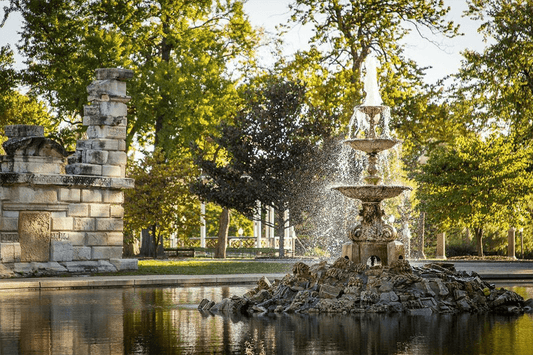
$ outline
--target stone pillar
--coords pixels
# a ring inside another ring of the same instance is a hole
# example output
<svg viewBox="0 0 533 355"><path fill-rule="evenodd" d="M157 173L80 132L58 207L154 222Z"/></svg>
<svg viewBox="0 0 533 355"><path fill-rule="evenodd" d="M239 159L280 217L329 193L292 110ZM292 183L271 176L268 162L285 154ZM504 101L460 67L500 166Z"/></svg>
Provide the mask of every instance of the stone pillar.
<svg viewBox="0 0 533 355"><path fill-rule="evenodd" d="M444 232L437 234L437 242L436 259L446 259L445 252L445 238L446 236Z"/></svg>
<svg viewBox="0 0 533 355"><path fill-rule="evenodd" d="M291 242L292 252L293 256L295 256L296 250L296 234L294 226L291 226L290 229Z"/></svg>
<svg viewBox="0 0 533 355"><path fill-rule="evenodd" d="M96 69L96 79L88 88L90 105L85 106L83 122L87 127L88 139L78 141L75 153L68 158L68 164L65 168L65 158L68 154L60 144L44 137L42 126L6 126L6 134L10 139L2 145L7 154L0 157L1 170L0 223L0 261L4 263L23 262L13 267L29 273L35 268L43 268L52 272L78 272L83 270L111 271L137 268L137 260L122 259L124 199L123 189L134 187L134 180L125 178L126 155L125 148L127 113L126 80L133 76L133 71L120 69ZM46 265L36 266L35 262L50 263Z"/></svg>
<svg viewBox="0 0 533 355"><path fill-rule="evenodd" d="M205 210L205 202L202 201L201 203L200 228L200 247L205 249L206 245L206 229Z"/></svg>
<svg viewBox="0 0 533 355"><path fill-rule="evenodd" d="M409 223L405 220L402 224L402 228L399 234L400 236L399 240L403 243L404 247L405 254L404 258L409 259L411 256L411 235L409 227Z"/></svg>
<svg viewBox="0 0 533 355"><path fill-rule="evenodd" d="M515 230L514 228L510 228L508 231L508 257L510 257L514 259L516 259L515 252Z"/></svg>
<svg viewBox="0 0 533 355"><path fill-rule="evenodd" d="M68 159L66 170L68 174L113 177L124 177L127 158L125 141L127 134L127 108L126 103L131 99L126 94L126 80L132 78L134 73L130 70L118 69L96 69L96 79L87 88L89 105L84 106L83 125L87 126L87 140L78 140L75 154Z"/></svg>
<svg viewBox="0 0 533 355"><path fill-rule="evenodd" d="M525 258L524 257L524 251L523 234L523 228L522 228L519 230L520 234L521 248L521 259Z"/></svg>

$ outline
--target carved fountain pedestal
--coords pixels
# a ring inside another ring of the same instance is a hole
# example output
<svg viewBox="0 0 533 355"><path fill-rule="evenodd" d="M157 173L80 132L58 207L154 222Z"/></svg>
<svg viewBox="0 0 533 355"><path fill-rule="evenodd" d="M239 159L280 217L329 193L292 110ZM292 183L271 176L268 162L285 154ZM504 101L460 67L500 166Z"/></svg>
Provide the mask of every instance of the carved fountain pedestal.
<svg viewBox="0 0 533 355"><path fill-rule="evenodd" d="M344 143L356 150L365 152L368 156L368 175L364 179L367 185L347 185L333 187L347 197L360 200L362 204L362 208L359 214L361 218L359 222L349 233L350 242L343 245L342 256L347 258L354 262L373 265L377 263L387 265L396 260L406 258L404 246L401 242L395 240L397 234L395 228L383 221L384 212L381 206L381 201L398 196L404 191L412 189L410 187L395 185L380 185L382 178L378 176L377 159L378 154L393 147L402 141L388 137L376 137L375 126L381 121L384 125L382 117L387 106L360 106L355 108L365 115L369 123L369 127L364 138L357 138L347 139Z"/></svg>

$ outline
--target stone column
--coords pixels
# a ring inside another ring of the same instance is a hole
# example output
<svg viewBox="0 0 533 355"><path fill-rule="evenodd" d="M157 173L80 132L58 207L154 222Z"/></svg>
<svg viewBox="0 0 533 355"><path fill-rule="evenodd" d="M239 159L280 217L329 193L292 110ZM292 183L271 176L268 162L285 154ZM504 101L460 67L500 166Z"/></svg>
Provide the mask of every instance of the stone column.
<svg viewBox="0 0 533 355"><path fill-rule="evenodd" d="M291 226L290 229L290 231L292 251L293 256L295 256L296 248L296 234L294 226Z"/></svg>
<svg viewBox="0 0 533 355"><path fill-rule="evenodd" d="M75 154L68 159L66 170L68 174L113 177L124 177L127 158L125 140L127 136L127 108L126 103L131 99L126 94L126 81L134 76L132 71L123 69L96 69L96 79L87 87L88 95L88 100L91 104L84 107L83 125L87 126L87 140L78 140Z"/></svg>
<svg viewBox="0 0 533 355"><path fill-rule="evenodd" d="M525 258L524 257L524 251L523 234L523 228L522 228L519 230L520 234L521 248L521 259Z"/></svg>
<svg viewBox="0 0 533 355"><path fill-rule="evenodd" d="M403 256L407 259L409 259L411 254L410 250L411 240L411 235L408 221L404 220L402 223L402 228L400 232L399 231L399 236L398 240L404 245L405 256Z"/></svg>
<svg viewBox="0 0 533 355"><path fill-rule="evenodd" d="M124 199L123 189L128 179L124 179L127 160L126 146L127 128L127 103L130 99L126 91L126 81L133 77L133 71L124 69L111 68L95 69L96 79L87 88L89 105L84 106L83 126L87 126L86 134L88 139L78 140L75 153L67 159L66 174L88 176L87 179L76 179L88 182L80 192L81 199L72 202L67 213L67 218L73 226L73 231L86 235L82 245L74 248L73 260L109 260L122 258ZM103 186L95 185L96 180L106 182ZM54 227L54 220L52 220L52 229L63 230Z"/></svg>
<svg viewBox="0 0 533 355"><path fill-rule="evenodd" d="M415 258L426 259L426 257L424 251L425 218L425 212L421 212L420 215L418 222L417 233L417 249L416 253Z"/></svg>
<svg viewBox="0 0 533 355"><path fill-rule="evenodd" d="M445 252L445 238L446 236L444 232L437 234L437 242L436 259L446 259Z"/></svg>
<svg viewBox="0 0 533 355"><path fill-rule="evenodd" d="M508 231L508 257L510 257L514 259L516 259L515 252L515 230L514 228L510 228Z"/></svg>

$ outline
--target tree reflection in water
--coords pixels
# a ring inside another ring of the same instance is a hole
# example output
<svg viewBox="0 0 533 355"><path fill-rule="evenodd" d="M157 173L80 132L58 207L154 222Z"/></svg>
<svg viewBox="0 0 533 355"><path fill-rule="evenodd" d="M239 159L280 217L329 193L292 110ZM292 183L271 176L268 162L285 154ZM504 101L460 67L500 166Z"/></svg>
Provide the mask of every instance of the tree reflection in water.
<svg viewBox="0 0 533 355"><path fill-rule="evenodd" d="M347 353L372 354L530 354L533 347L533 317L529 315L506 317L491 315L450 315L416 316L373 314L349 315L318 315L278 314L246 316L222 316L199 312L195 307L202 298L220 300L235 294L243 294L248 287L190 287L179 288L103 289L68 291L14 292L0 293L0 354L52 353L57 354L258 354L339 354ZM533 293L533 285L514 290L524 295Z"/></svg>

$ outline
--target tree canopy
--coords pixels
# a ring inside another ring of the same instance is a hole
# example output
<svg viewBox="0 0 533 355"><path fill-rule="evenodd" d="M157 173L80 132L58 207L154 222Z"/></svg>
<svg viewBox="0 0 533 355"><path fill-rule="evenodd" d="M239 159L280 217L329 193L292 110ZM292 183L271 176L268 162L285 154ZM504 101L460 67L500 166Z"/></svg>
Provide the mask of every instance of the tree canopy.
<svg viewBox="0 0 533 355"><path fill-rule="evenodd" d="M486 1L470 0L468 16L481 22L479 31L488 43L482 52L465 50L463 63L452 84L435 103L441 119L432 121L433 125L426 130L427 142L419 141L418 148L430 158L427 165L412 174L420 184L420 209L428 211L428 220L432 219L441 225L449 225L454 223L474 229L478 240L478 252L482 253L482 232L490 226L500 230L512 226L523 225L523 201L530 200L529 183L531 168L530 160L532 124L530 118L533 111L531 69L533 5L530 1L512 1L494 0ZM416 137L423 127L418 124L413 127L411 136ZM480 135L492 137L486 141L479 139Z"/></svg>
<svg viewBox="0 0 533 355"><path fill-rule="evenodd" d="M518 150L509 137L501 136L493 136L483 139L476 135L466 137L459 137L452 143L439 146L430 153L428 162L421 166L421 170L415 178L419 185L417 195L422 210L427 212L430 219L442 228L454 227L458 225L473 229L476 235L479 255L483 256L483 229L489 224L496 224L502 227L511 226L520 219L520 208L533 184L533 176L528 167L533 151L531 147L523 147Z"/></svg>
<svg viewBox="0 0 533 355"><path fill-rule="evenodd" d="M193 190L204 198L252 217L259 201L263 207L272 206L280 213L279 236L283 236L284 220L282 216L284 211L292 208L301 194L303 187L309 187L319 171L306 169L315 158L314 153L323 137L329 134L329 126L323 124L324 119L311 108L305 105L305 88L300 84L277 78L270 78L256 87L245 92L245 104L231 123L225 122L220 127L220 136L213 139L220 149L211 158L205 151L199 150L196 161L208 179L199 181L193 186ZM280 255L283 255L283 240L280 242ZM221 160L219 154L226 154L225 159Z"/></svg>
<svg viewBox="0 0 533 355"><path fill-rule="evenodd" d="M401 121L407 114L403 103L416 98L423 90L422 83L423 69L418 67L414 61L407 59L404 55L401 41L410 31L415 30L420 33L424 29L447 36L457 36L457 27L445 18L449 10L444 6L442 1L435 0L429 1L419 0L413 1L351 0L347 1L331 0L295 0L290 6L292 13L291 21L296 24L313 25L314 35L309 42L310 48L296 52L293 60L282 60L279 64L289 78L302 80L309 88L308 95L313 105L339 117L345 126L353 112L353 107L362 103L362 87L361 78L363 62L371 52L376 52L382 63L381 90L384 102L395 110L395 117Z"/></svg>
<svg viewBox="0 0 533 355"><path fill-rule="evenodd" d="M168 161L159 148L150 155L145 156L142 160L135 162L129 161L127 172L127 177L135 179L135 189L125 190L125 207L124 211L125 229L127 236L132 236L134 231L142 229L148 229L154 238L155 246L163 245L163 239L178 231L196 228L199 224L199 208L198 199L189 193L189 185L197 173L190 159L179 158Z"/></svg>
<svg viewBox="0 0 533 355"><path fill-rule="evenodd" d="M483 34L488 44L482 52L467 50L463 53L465 59L457 77L457 93L468 100L474 109L472 120L479 129L491 125L504 128L514 132L524 139L529 139L533 131L533 125L529 118L533 112L533 61L531 54L533 47L533 2L526 0L515 1L495 0L486 1L470 0L468 13L471 17L482 22L478 32Z"/></svg>
<svg viewBox="0 0 533 355"><path fill-rule="evenodd" d="M41 125L45 127L47 134L51 134L56 126L52 124L50 115L44 103L32 96L20 93L18 87L21 81L20 75L14 68L14 63L13 52L9 46L0 47L0 131L3 131L5 125L20 124L30 124Z"/></svg>
<svg viewBox="0 0 533 355"><path fill-rule="evenodd" d="M19 11L24 20L21 32L22 40L18 48L27 59L24 80L36 94L42 96L57 112L58 119L69 122L75 129L81 127L80 115L86 100L86 88L93 78L94 69L101 67L121 67L135 70L135 78L129 83L128 92L131 98L128 127L128 146L136 138L142 146L146 143L158 145L167 153L188 148L190 141L198 141L236 106L235 71L251 63L257 38L244 13L241 0L157 1L136 0L125 2L111 0L87 1L75 0L27 1L11 0L8 12Z"/></svg>

